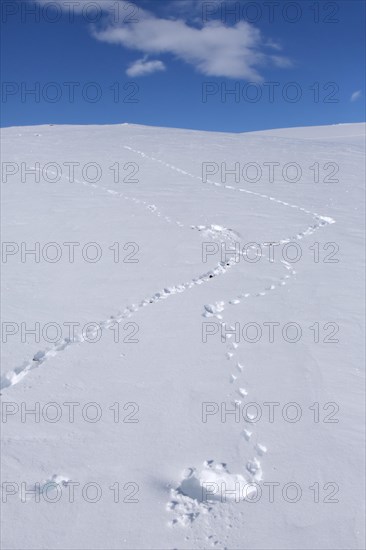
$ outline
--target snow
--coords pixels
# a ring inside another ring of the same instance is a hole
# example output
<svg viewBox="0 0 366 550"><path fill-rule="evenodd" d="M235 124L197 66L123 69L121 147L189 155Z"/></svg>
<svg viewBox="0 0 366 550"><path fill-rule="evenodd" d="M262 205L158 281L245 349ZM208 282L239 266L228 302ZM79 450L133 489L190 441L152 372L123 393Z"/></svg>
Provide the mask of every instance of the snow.
<svg viewBox="0 0 366 550"><path fill-rule="evenodd" d="M2 240L8 253L3 261L2 421L2 548L174 549L232 548L237 549L323 549L364 548L364 351L364 124L285 129L243 134L212 133L122 124L111 126L45 126L3 129ZM256 183L222 174L222 162L229 168L257 162L264 176ZM291 183L282 178L282 167L295 162L303 169L300 181ZM57 324L63 330L57 342L48 342L41 330L49 323ZM301 248L301 258L296 264L280 253L292 242ZM85 260L85 248L86 243L96 243L103 254L97 262ZM102 178L92 183L93 171L82 173L82 167L91 162L101 165ZM22 243L30 250L40 243L40 261L21 255ZM274 181L268 181L265 163L280 163ZM24 170L38 165L43 172L38 182ZM33 328L40 325L40 342L24 330ZM64 163L76 162L74 182ZM120 182L115 184L113 165L120 163ZM337 164L336 182L324 183L324 177L332 174ZM294 323L301 327L301 337L293 343ZM259 243L263 246L259 261L251 261ZM314 183L314 163L319 163L320 182ZM76 243L74 262L69 261L70 242ZM74 338L70 338L67 323L77 323ZM202 163L210 163L212 174L202 174ZM46 261L51 255L61 251L59 262ZM263 334L256 342L253 331L259 325ZM17 173L4 177L4 163L11 169ZM277 323L270 342L268 323ZM46 243L58 243L57 248L44 249ZM275 242L273 262L268 245ZM4 343L4 322L9 333Z"/></svg>

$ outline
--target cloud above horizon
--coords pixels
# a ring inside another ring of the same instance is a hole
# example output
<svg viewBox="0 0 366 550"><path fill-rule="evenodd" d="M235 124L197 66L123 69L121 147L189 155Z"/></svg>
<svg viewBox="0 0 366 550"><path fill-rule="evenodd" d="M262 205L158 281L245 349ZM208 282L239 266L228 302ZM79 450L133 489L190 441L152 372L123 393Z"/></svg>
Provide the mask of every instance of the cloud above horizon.
<svg viewBox="0 0 366 550"><path fill-rule="evenodd" d="M176 17L159 17L150 11L140 8L131 14L131 3L124 0L105 0L99 5L105 16L97 23L90 25L92 36L99 41L114 44L119 44L126 48L140 52L145 56L155 56L169 55L192 66L196 71L206 76L234 78L258 82L263 81L262 70L268 66L286 68L291 66L291 61L279 53L281 46L271 39L265 39L259 29L247 22L241 21L230 27L218 20L193 24L188 24L187 19L181 11ZM148 61L144 58L136 60L125 72L130 76L142 76L166 69L166 65L160 60ZM91 3L86 0L78 0L75 4L75 13L79 14ZM66 9L66 0L56 0L60 7ZM119 8L119 17L116 17L116 4ZM36 0L41 4L45 4L48 0ZM130 17L121 17L121 15L130 13ZM190 5L190 0L185 4Z"/></svg>
<svg viewBox="0 0 366 550"><path fill-rule="evenodd" d="M146 55L144 58L136 60L132 65L130 65L126 71L126 74L131 77L137 77L144 76L158 72L166 70L166 66L162 61L158 60L147 60Z"/></svg>
<svg viewBox="0 0 366 550"><path fill-rule="evenodd" d="M350 99L351 101L352 102L353 102L359 99L360 97L361 99L362 94L361 90L356 90L358 91L353 92Z"/></svg>

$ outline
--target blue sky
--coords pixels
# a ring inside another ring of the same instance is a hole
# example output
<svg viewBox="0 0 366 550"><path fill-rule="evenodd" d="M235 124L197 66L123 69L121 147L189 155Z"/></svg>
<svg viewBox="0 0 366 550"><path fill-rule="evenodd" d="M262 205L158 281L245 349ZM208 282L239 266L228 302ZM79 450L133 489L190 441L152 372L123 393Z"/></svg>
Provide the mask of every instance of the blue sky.
<svg viewBox="0 0 366 550"><path fill-rule="evenodd" d="M46 124L113 124L121 122L218 131L240 132L272 128L365 121L365 65L364 50L365 1L361 0L330 2L325 0L271 1L163 0L137 0L133 4L123 0L2 0L2 73L1 126Z"/></svg>

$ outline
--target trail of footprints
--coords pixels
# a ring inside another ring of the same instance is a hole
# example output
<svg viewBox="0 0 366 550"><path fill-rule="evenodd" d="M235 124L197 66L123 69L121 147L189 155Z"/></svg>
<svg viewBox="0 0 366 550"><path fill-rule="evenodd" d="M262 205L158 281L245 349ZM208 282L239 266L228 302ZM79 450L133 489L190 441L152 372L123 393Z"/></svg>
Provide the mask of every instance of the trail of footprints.
<svg viewBox="0 0 366 550"><path fill-rule="evenodd" d="M240 474L230 474L226 464L218 464L211 460L205 461L200 470L191 467L185 471L178 487L171 489L171 499L167 507L175 516L170 525L190 525L197 517L211 512L213 503L221 500L221 495L213 496L211 501L202 501L202 482L207 481L220 483L224 481L226 488L234 487L235 483L246 484L250 481L259 481L262 477L262 469L260 459L268 450L263 443L256 442L252 448L255 455L245 463L246 478ZM228 269L236 265L235 256L235 243L239 236L231 230L217 225L206 226L201 225L189 227L220 243L225 242L233 245L233 257L224 262L219 262L215 268L184 283L164 288L150 297L146 297L139 303L128 306L121 312L100 323L101 329L106 329L129 318L136 312L145 307L209 281L213 278L226 273ZM226 326L223 316L223 312L227 306L236 306L247 299L263 297L277 288L286 285L291 277L295 276L296 272L288 262L281 260L285 273L276 284L272 284L261 290L251 294L244 290L227 302L221 301L204 306L203 317L216 317L221 324ZM65 339L48 349L37 352L32 359L6 374L0 381L0 388L4 389L21 381L30 371L74 344L84 342L81 335L74 340ZM207 180L208 184L234 191L254 195L284 206L296 209L312 217L315 221L307 229L290 238L280 240L278 244L285 244L295 240L300 240L312 234L320 228L336 222L331 218L325 217L301 207L264 194ZM228 382L233 386L233 405L240 407L243 398L248 395L243 378L244 365L237 360L238 343L228 342L225 356L231 366ZM156 206L145 201L105 187L79 180L74 182L90 187L103 190L110 194L144 207L150 212L167 222L186 229L186 225L163 214ZM186 176L203 181L201 177L197 176L138 150L125 146L127 150L158 163ZM241 438L249 444L254 434L249 427L242 431ZM232 338L232 334L226 334L227 341Z"/></svg>
<svg viewBox="0 0 366 550"><path fill-rule="evenodd" d="M170 525L189 525L201 515L205 516L212 511L212 506L215 502L222 501L223 496L220 492L210 495L206 493L203 501L203 483L208 482L215 483L215 487L225 487L225 497L230 490L235 494L235 488L238 483L244 489L239 493L249 498L250 494L244 492L251 486L247 483L262 480L262 468L260 458L267 454L267 448L264 444L257 441L252 447L255 455L245 463L245 477L240 474L230 474L226 464L218 464L211 460L205 461L200 470L189 468L183 473L183 477L178 487L171 489L171 499L166 508L173 512L175 516ZM232 298L227 304L223 301L219 301L214 304L204 305L203 317L215 317L220 321L221 325L226 326L223 316L226 305L235 306L247 299L254 297L258 298L263 297L277 288L285 286L290 278L297 274L288 261L280 260L286 274L275 284L271 284L264 289L255 293L243 292ZM322 227L334 223L332 218L319 215L297 205L286 202L268 195L207 180L208 184L234 191L247 193L284 206L296 209L312 217L315 223L311 224L303 231L290 238L280 240L278 244L284 244L307 237ZM243 399L249 395L242 381L244 366L237 358L238 349L239 345L235 342L228 342L225 356L232 366L228 383L233 384L233 407L240 407ZM197 176L138 150L125 146L126 149L163 165L186 176L199 180L204 183L201 177ZM241 432L241 437L249 444L253 437L252 424ZM215 545L223 543L211 534L208 538ZM227 334L225 339L230 340L233 334ZM252 420L248 413L248 423ZM235 327L229 326L233 331Z"/></svg>
<svg viewBox="0 0 366 550"><path fill-rule="evenodd" d="M319 220L319 222L323 222L310 227L314 229L318 228L319 225L325 225L335 223L335 220L329 217L322 216L303 207L283 201L269 195L256 192L246 189L247 188L236 187L217 182L207 178L207 183L216 187L221 187L231 191L240 192L263 198L284 206L296 209ZM132 148L128 146L124 146L125 149L135 153L144 158L147 158L163 165L166 167L191 178L196 179L203 183L202 177L190 173L184 170L155 157L148 155L141 151ZM307 231L302 233L303 237L307 235Z"/></svg>
<svg viewBox="0 0 366 550"><path fill-rule="evenodd" d="M188 289L208 281L213 278L224 273L236 264L234 257L224 262L219 262L215 268L198 276L190 281L166 288L143 300L138 305L134 304L126 307L124 311L100 323L100 328L108 328L115 323L119 323L128 318L135 312L149 304L165 299L174 294L183 292ZM31 360L27 361L1 377L0 382L0 390L19 383L29 372L74 344L81 343L85 340L79 335L73 340L65 339L45 350L38 351ZM164 215L154 204L150 204L146 201L99 185L74 179L75 183L105 191L110 194L144 207L151 213L169 223L175 224L183 229L188 227L180 221ZM198 225L189 227L220 243L224 241L233 244L233 253L235 250L235 243L238 236L231 230L218 225L205 226ZM232 299L231 304L240 303L241 298L250 297L245 293ZM256 295L265 295L266 291L262 291ZM49 170L49 174L58 175L53 171ZM291 268L282 261L287 270ZM89 337L97 336L91 331ZM288 242L292 239L280 241L282 243ZM281 280L280 285L285 284L285 280ZM275 289L274 284L268 290ZM301 238L300 234L297 238Z"/></svg>
<svg viewBox="0 0 366 550"><path fill-rule="evenodd" d="M111 316L106 320L99 322L99 328L103 330L109 328L116 323L120 323L126 319L130 318L134 313L149 305L168 298L176 294L180 293L209 281L214 278L227 272L227 270L235 265L235 260L229 259L228 261L220 262L212 269L186 282L164 288L151 296L144 298L141 302L126 307L123 311ZM83 343L86 339L80 334L72 340L66 338L47 349L38 351L31 360L27 361L18 367L4 375L0 381L0 388L1 390L18 383L32 370L38 367L51 358L73 345ZM97 329L88 331L88 339L97 337ZM207 228L210 232L215 231L216 234L218 229ZM200 232L204 226L200 226Z"/></svg>
<svg viewBox="0 0 366 550"><path fill-rule="evenodd" d="M204 283L216 277L225 273L236 264L235 259L230 259L224 262L218 262L214 268L186 282L164 288L153 295L145 298L138 304L134 304L126 307L123 311L118 313L99 323L101 329L107 329L117 322L120 323L142 308L175 295L193 287ZM103 190L114 196L128 200L138 205L142 205L151 213L162 219L168 223L174 224L182 228L189 228L200 232L206 236L221 242L225 241L231 243L235 242L235 234L231 230L218 225L204 226L205 225L193 226L187 226L178 220L174 220L168 216L164 216L157 206L135 197L131 197L106 187L87 182L74 179L74 182L85 186ZM38 367L50 358L54 357L72 345L84 342L83 336L79 333L74 340L64 339L47 349L38 351L31 360L25 362L11 371L10 371L0 378L0 390L19 383L30 371ZM97 336L96 331L89 331L88 338ZM49 170L49 174L56 175L56 172Z"/></svg>

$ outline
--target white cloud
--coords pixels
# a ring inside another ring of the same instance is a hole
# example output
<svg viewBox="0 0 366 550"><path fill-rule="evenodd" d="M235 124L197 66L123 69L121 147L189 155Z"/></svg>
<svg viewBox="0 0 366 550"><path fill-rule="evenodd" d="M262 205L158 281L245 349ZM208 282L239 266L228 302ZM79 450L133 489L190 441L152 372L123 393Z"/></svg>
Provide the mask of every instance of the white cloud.
<svg viewBox="0 0 366 550"><path fill-rule="evenodd" d="M163 62L159 60L155 60L147 61L145 56L144 58L140 59L136 61L126 70L126 74L131 77L136 77L143 76L151 74L155 72L164 71L166 70L166 66Z"/></svg>
<svg viewBox="0 0 366 550"><path fill-rule="evenodd" d="M285 58L277 55L273 57L262 52L263 43L260 31L253 26L245 22L239 22L234 26L228 27L219 22L211 22L200 28L188 26L183 20L171 20L154 17L146 12L138 23L122 26L110 25L105 29L100 31L94 30L94 36L99 40L122 45L128 48L138 50L146 54L172 54L177 58L191 64L200 72L208 76L216 76L245 79L259 81L261 77L257 69L267 64L274 64L278 66L288 65L289 61Z"/></svg>
<svg viewBox="0 0 366 550"><path fill-rule="evenodd" d="M361 97L362 93L361 90L356 90L358 91L353 92L351 96L350 100L353 102L357 100Z"/></svg>
<svg viewBox="0 0 366 550"><path fill-rule="evenodd" d="M218 20L193 25L188 23L188 15L160 17L140 7L133 21L116 17L116 4L121 8L117 11L122 15L130 9L130 4L124 0L105 0L99 3L106 15L97 25L91 25L92 35L98 40L120 45L148 56L168 54L191 65L199 72L205 75L259 81L263 80L261 73L264 66L274 66L280 68L290 67L291 63L287 57L278 54L280 48L275 42L264 38L258 28L245 21L239 21L236 25L228 26ZM161 62L143 62L139 61L128 68L128 72L141 69L140 75L162 69ZM77 4L79 13L87 4L89 0L78 0ZM61 6L65 6L65 0L52 0ZM191 0L183 0L186 8L191 4ZM48 0L38 0L39 3L44 3Z"/></svg>

